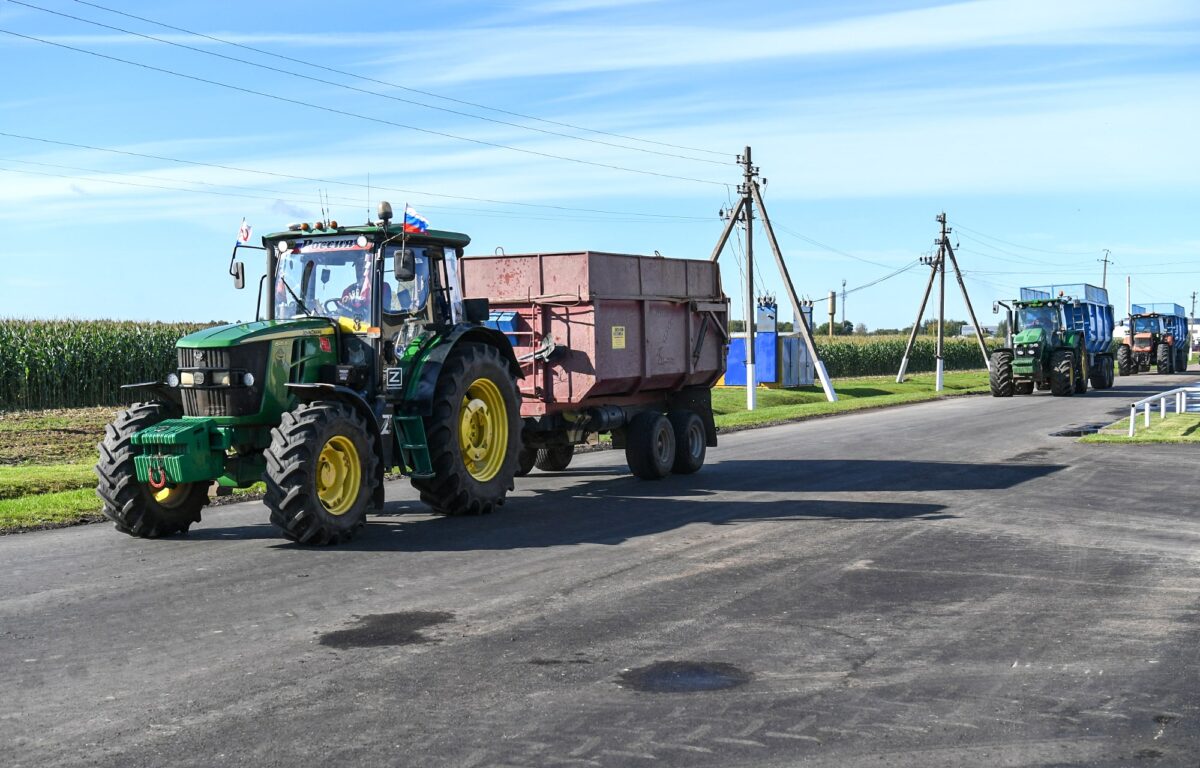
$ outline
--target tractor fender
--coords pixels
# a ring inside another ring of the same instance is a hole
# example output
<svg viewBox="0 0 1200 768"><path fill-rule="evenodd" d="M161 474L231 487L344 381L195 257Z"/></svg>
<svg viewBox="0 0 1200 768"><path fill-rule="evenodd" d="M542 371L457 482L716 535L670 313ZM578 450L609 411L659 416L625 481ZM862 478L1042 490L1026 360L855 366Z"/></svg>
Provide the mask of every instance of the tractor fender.
<svg viewBox="0 0 1200 768"><path fill-rule="evenodd" d="M367 422L377 433L379 429L379 418L369 404L360 393L355 390L345 386L328 383L287 383L286 387L289 392L302 402L308 403L320 400L339 400L352 406Z"/></svg>
<svg viewBox="0 0 1200 768"><path fill-rule="evenodd" d="M430 415L437 381L444 363L459 344L469 342L486 344L497 348L508 363L511 372L518 380L524 376L511 344L504 334L494 329L471 325L460 325L451 330L440 343L433 347L418 364L415 380L408 388L406 399L408 408L422 415Z"/></svg>
<svg viewBox="0 0 1200 768"><path fill-rule="evenodd" d="M134 392L147 392L166 402L172 403L178 406L182 407L182 396L179 390L161 381L150 381L123 385L119 389Z"/></svg>

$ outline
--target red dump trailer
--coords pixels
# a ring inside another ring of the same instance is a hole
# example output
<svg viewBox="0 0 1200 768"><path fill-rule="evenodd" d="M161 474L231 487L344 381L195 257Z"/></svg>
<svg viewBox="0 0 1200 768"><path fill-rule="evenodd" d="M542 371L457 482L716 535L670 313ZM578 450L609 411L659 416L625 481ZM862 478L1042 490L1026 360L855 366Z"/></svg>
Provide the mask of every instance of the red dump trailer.
<svg viewBox="0 0 1200 768"><path fill-rule="evenodd" d="M615 448L624 448L631 472L646 479L696 472L703 464L707 447L715 446L717 439L711 404L711 389L725 371L728 307L716 263L701 261L597 252L571 252L467 257L460 264L464 297L489 299L490 326L506 333L522 366L521 389L524 445L520 475L535 467L553 471L567 468L576 445L595 435L610 433Z"/></svg>

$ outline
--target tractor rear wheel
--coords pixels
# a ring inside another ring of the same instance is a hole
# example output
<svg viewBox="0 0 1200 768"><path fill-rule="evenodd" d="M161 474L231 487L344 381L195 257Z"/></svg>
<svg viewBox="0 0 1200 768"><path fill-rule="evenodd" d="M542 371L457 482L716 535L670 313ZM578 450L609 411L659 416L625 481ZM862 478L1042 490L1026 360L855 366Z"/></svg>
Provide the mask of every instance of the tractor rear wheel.
<svg viewBox="0 0 1200 768"><path fill-rule="evenodd" d="M266 468L263 477L267 489L264 501L270 512L270 521L281 529L285 537L300 544L319 545L337 544L350 540L365 523L368 511L379 512L382 507L382 468L368 423L350 404L337 401L319 401L302 404L282 415L280 425L271 430L271 443L264 453Z"/></svg>
<svg viewBox="0 0 1200 768"><path fill-rule="evenodd" d="M1012 369L1013 355L1010 351L999 350L992 353L990 357L991 369L989 376L990 391L993 397L1011 397L1014 393L1014 386Z"/></svg>
<svg viewBox="0 0 1200 768"><path fill-rule="evenodd" d="M1033 393L1034 389L1034 383L1031 381L1026 381L1022 382L1018 382L1014 383L1014 394L1019 395L1029 395Z"/></svg>
<svg viewBox="0 0 1200 768"><path fill-rule="evenodd" d="M634 417L627 430L626 441L626 460L633 474L641 479L652 480L661 479L669 475L675 462L676 446L674 431L668 419L660 413L646 410Z"/></svg>
<svg viewBox="0 0 1200 768"><path fill-rule="evenodd" d="M1074 354L1074 394L1083 394L1087 392L1089 376L1089 367L1086 352Z"/></svg>
<svg viewBox="0 0 1200 768"><path fill-rule="evenodd" d="M1051 369L1050 373L1051 393L1055 396L1071 396L1074 392L1074 353L1069 350L1061 349L1053 352L1051 356Z"/></svg>
<svg viewBox="0 0 1200 768"><path fill-rule="evenodd" d="M507 362L497 348L486 344L462 341L450 354L443 365L435 389L431 415L424 419L434 478L411 480L422 499L438 513L448 515L477 515L489 513L504 502L507 492L513 488L522 448L522 426L516 382Z"/></svg>
<svg viewBox="0 0 1200 768"><path fill-rule="evenodd" d="M1170 344L1162 343L1157 346L1157 374L1171 374L1174 369Z"/></svg>
<svg viewBox="0 0 1200 768"><path fill-rule="evenodd" d="M538 449L535 464L538 469L549 472L566 470L571 463L574 453L574 445L564 445Z"/></svg>
<svg viewBox="0 0 1200 768"><path fill-rule="evenodd" d="M1134 362L1131 348L1127 345L1123 344L1118 347L1117 354L1117 366L1119 375L1126 376L1133 374L1137 372L1137 367Z"/></svg>
<svg viewBox="0 0 1200 768"><path fill-rule="evenodd" d="M105 428L105 436L99 447L99 459L95 468L98 478L97 493L103 501L103 512L121 532L141 538L155 538L186 532L192 523L200 522L202 507L208 503L207 483L200 482L155 488L138 480L134 462L135 450L130 439L138 432L170 418L182 416L182 410L174 404L160 401L135 404L118 414L116 419Z"/></svg>
<svg viewBox="0 0 1200 768"><path fill-rule="evenodd" d="M677 410L669 413L668 418L673 431L675 442L675 458L671 470L677 474L692 474L700 470L706 458L707 436L703 422L698 414L689 410Z"/></svg>

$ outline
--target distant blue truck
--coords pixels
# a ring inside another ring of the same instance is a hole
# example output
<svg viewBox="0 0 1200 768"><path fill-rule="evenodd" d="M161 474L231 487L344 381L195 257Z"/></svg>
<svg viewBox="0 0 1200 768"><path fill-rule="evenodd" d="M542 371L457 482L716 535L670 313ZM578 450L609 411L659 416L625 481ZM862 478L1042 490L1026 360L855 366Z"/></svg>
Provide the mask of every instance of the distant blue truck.
<svg viewBox="0 0 1200 768"><path fill-rule="evenodd" d="M1108 389L1114 384L1113 356L1110 351L1114 327L1114 313L1106 289L1086 284L1070 284L1022 288L1019 299L1012 302L1009 318L1013 334L1011 347L993 351L990 360L990 389L994 397L1030 394L1036 389L1049 389L1056 397L1086 393L1089 383L1095 389Z"/></svg>
<svg viewBox="0 0 1200 768"><path fill-rule="evenodd" d="M1120 375L1129 375L1148 371L1153 367L1160 375L1186 371L1189 352L1188 336L1189 332L1184 306L1172 303L1132 304L1125 337L1117 351L1117 364Z"/></svg>

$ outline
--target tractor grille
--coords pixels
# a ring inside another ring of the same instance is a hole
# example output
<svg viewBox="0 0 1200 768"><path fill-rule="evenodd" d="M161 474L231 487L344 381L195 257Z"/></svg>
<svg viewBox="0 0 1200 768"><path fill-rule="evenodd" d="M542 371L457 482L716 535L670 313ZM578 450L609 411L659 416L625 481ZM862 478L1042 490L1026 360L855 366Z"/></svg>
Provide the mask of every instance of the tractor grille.
<svg viewBox="0 0 1200 768"><path fill-rule="evenodd" d="M231 385L216 385L209 383L197 386L181 386L184 415L192 416L243 416L257 414L261 407L270 343L263 342L222 349L201 349L181 348L177 350L180 372L205 372L207 382L212 382L212 373L230 371ZM247 388L242 382L245 373L253 374L255 383Z"/></svg>

